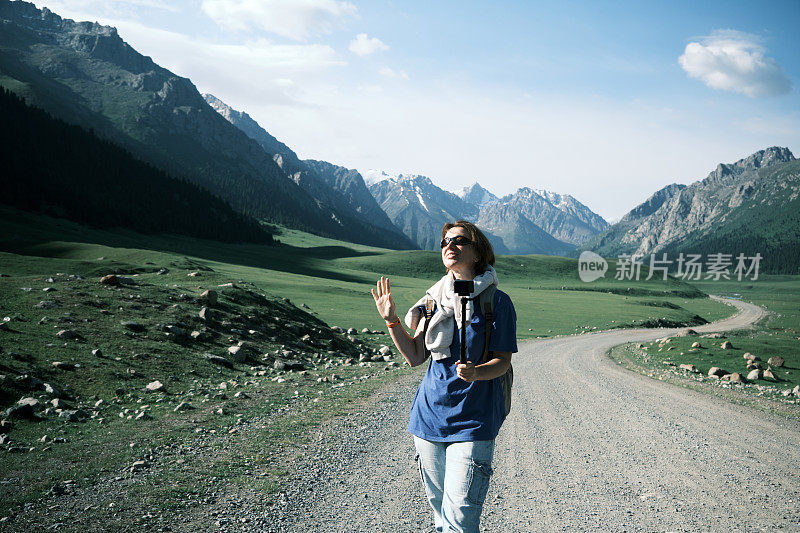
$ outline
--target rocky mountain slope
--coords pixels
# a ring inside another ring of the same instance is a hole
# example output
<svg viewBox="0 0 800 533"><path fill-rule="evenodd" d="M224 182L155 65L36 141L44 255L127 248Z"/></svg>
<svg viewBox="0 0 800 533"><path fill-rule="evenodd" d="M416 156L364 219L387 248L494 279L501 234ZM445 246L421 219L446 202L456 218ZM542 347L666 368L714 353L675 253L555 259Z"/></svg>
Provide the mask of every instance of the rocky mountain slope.
<svg viewBox="0 0 800 533"><path fill-rule="evenodd" d="M392 248L403 249L415 248L414 243L405 236L394 225L369 192L360 174L356 171L322 161L310 160L300 160L292 150L269 133L245 112L235 110L214 95L203 94L205 101L222 116L261 146L287 175L310 195L333 207L339 218L357 218L357 224L361 224L366 232L376 234L374 238L391 239L395 241Z"/></svg>
<svg viewBox="0 0 800 533"><path fill-rule="evenodd" d="M584 246L606 256L628 253L647 255L657 252L731 253L735 254L770 250L771 259L765 258L775 272L787 267L795 274L799 253L794 258L778 259L798 247L800 226L797 214L800 210L800 180L796 159L788 148L770 147L731 164L721 164L704 179L687 186L674 184L664 188L630 212L611 228Z"/></svg>
<svg viewBox="0 0 800 533"><path fill-rule="evenodd" d="M375 182L369 190L380 206L394 223L399 228L421 248L430 250L439 249L442 227L446 222L464 218L472 220L477 217L478 211L476 207L464 201L456 195L437 187L428 177L416 175L400 175Z"/></svg>
<svg viewBox="0 0 800 533"><path fill-rule="evenodd" d="M0 0L0 84L61 119L92 129L101 137L124 147L136 156L172 174L192 181L229 202L239 212L320 234L354 242L391 247L397 244L397 238L383 238L384 231L363 222L358 214L331 203L329 198L318 198L290 179L264 148L226 120L207 104L190 80L178 76L138 53L121 39L114 28L92 23L63 19L46 8L40 10L28 2Z"/></svg>
<svg viewBox="0 0 800 533"><path fill-rule="evenodd" d="M367 180L373 180L370 190L391 220L422 248L436 249L441 236L441 227L446 222L461 218L472 220L486 230L497 253L528 254L534 253L558 255L570 254L574 247L609 226L604 220L570 196L523 188L511 195L499 198L476 182L454 194L437 187L428 177L395 175L384 172L370 172Z"/></svg>

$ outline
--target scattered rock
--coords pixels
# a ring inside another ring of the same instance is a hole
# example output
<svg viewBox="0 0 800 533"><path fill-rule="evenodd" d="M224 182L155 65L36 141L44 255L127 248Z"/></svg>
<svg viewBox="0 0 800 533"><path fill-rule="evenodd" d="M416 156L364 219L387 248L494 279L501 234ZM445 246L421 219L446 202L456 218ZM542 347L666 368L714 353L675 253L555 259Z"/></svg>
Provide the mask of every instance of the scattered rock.
<svg viewBox="0 0 800 533"><path fill-rule="evenodd" d="M722 349L727 349L725 350L733 349L733 347L730 341L725 341L720 344Z"/></svg>
<svg viewBox="0 0 800 533"><path fill-rule="evenodd" d="M343 333L343 331L341 327L337 326L332 326L330 329L334 332L339 333Z"/></svg>
<svg viewBox="0 0 800 533"><path fill-rule="evenodd" d="M178 412L188 410L195 409L192 405L185 401L181 401L174 409L174 412Z"/></svg>
<svg viewBox="0 0 800 533"><path fill-rule="evenodd" d="M206 290L200 295L199 300L207 305L212 307L216 305L218 301L218 293L213 290Z"/></svg>
<svg viewBox="0 0 800 533"><path fill-rule="evenodd" d="M91 353L95 356L101 358L105 357L104 356L103 352L99 349L93 349Z"/></svg>
<svg viewBox="0 0 800 533"><path fill-rule="evenodd" d="M199 312L198 315L201 320L208 322L212 320L212 314L211 310L207 307L202 307Z"/></svg>
<svg viewBox="0 0 800 533"><path fill-rule="evenodd" d="M699 373L700 371L692 364L680 364L679 367L681 369L686 370L693 373Z"/></svg>
<svg viewBox="0 0 800 533"><path fill-rule="evenodd" d="M381 355L389 355L391 354L391 350L388 346L384 345L383 345L379 348L378 353Z"/></svg>
<svg viewBox="0 0 800 533"><path fill-rule="evenodd" d="M10 329L8 323L4 322L0 322L0 331L9 331Z"/></svg>
<svg viewBox="0 0 800 533"><path fill-rule="evenodd" d="M135 420L149 420L153 418L145 411L141 411L135 418Z"/></svg>
<svg viewBox="0 0 800 533"><path fill-rule="evenodd" d="M718 367L712 367L709 369L708 376L711 377L715 376L718 377L722 377L722 376L730 374L729 372Z"/></svg>
<svg viewBox="0 0 800 533"><path fill-rule="evenodd" d="M66 371L75 370L76 367L77 366L71 363L58 361L54 361L53 363L52 361L52 366L57 369Z"/></svg>
<svg viewBox="0 0 800 533"><path fill-rule="evenodd" d="M728 381L734 383L742 383L744 382L740 373L731 373L729 374L723 375L721 378L722 381Z"/></svg>
<svg viewBox="0 0 800 533"><path fill-rule="evenodd" d="M34 307L42 309L51 309L56 308L61 306L58 302L51 300L43 300L38 303L34 305Z"/></svg>
<svg viewBox="0 0 800 533"><path fill-rule="evenodd" d="M205 357L209 362L223 366L227 368L233 368L233 363L227 358L211 354L205 354Z"/></svg>
<svg viewBox="0 0 800 533"><path fill-rule="evenodd" d="M10 420L4 419L0 421L0 434L8 433L13 427L14 423Z"/></svg>
<svg viewBox="0 0 800 533"><path fill-rule="evenodd" d="M194 271L196 272L191 272L186 275L189 277L198 277L200 276L200 272L198 271Z"/></svg>
<svg viewBox="0 0 800 533"><path fill-rule="evenodd" d="M747 378L748 381L754 381L762 378L762 371L758 369L753 369L748 373Z"/></svg>
<svg viewBox="0 0 800 533"><path fill-rule="evenodd" d="M701 344L699 342L695 342L690 346L693 348L702 348Z"/></svg>
<svg viewBox="0 0 800 533"><path fill-rule="evenodd" d="M762 375L763 379L768 380L777 381L777 379L773 373L771 368L767 368L769 369L764 370Z"/></svg>
<svg viewBox="0 0 800 533"><path fill-rule="evenodd" d="M785 363L785 359L779 356L773 356L768 359L767 364L773 367L783 367Z"/></svg>
<svg viewBox="0 0 800 533"><path fill-rule="evenodd" d="M347 334L352 335L358 334L356 329L351 327L347 330Z"/></svg>
<svg viewBox="0 0 800 533"><path fill-rule="evenodd" d="M56 336L66 340L77 339L83 338L78 333L73 330L61 330L56 333Z"/></svg>
<svg viewBox="0 0 800 533"><path fill-rule="evenodd" d="M134 321L120 321L121 325L125 328L131 331L138 332L143 332L147 330L145 326Z"/></svg>
<svg viewBox="0 0 800 533"><path fill-rule="evenodd" d="M33 419L36 413L41 407L39 400L32 397L23 397L15 405L7 409L4 415L6 418L29 419Z"/></svg>
<svg viewBox="0 0 800 533"><path fill-rule="evenodd" d="M157 380L152 382L148 383L145 388L147 391L154 392L164 391L165 387L163 383Z"/></svg>
<svg viewBox="0 0 800 533"><path fill-rule="evenodd" d="M240 363L246 362L248 359L248 351L242 346L232 346L228 348L228 352L231 356L234 361Z"/></svg>
<svg viewBox="0 0 800 533"><path fill-rule="evenodd" d="M119 284L120 283L119 279L116 275L112 274L111 274L103 276L100 280L100 283L104 285L115 286Z"/></svg>
<svg viewBox="0 0 800 533"><path fill-rule="evenodd" d="M143 460L138 460L140 461L135 461L130 468L130 471L133 473L139 472L148 468L149 467L149 463L148 462Z"/></svg>
<svg viewBox="0 0 800 533"><path fill-rule="evenodd" d="M366 334L370 334L371 332L372 331L368 328L363 328L361 332L362 333Z"/></svg>

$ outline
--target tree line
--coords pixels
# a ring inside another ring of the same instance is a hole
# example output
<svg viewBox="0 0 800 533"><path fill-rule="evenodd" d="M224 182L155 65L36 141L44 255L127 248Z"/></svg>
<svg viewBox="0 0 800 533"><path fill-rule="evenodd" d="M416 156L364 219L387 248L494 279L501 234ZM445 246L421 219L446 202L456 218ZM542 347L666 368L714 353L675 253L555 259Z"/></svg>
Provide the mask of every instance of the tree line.
<svg viewBox="0 0 800 533"><path fill-rule="evenodd" d="M226 242L273 243L272 235L255 219L234 211L229 204L201 187L170 175L159 169L134 157L127 151L96 136L93 132L57 119L40 109L27 105L24 100L5 88L0 88L0 153L3 163L3 182L0 203L23 210L64 218L98 228L124 228L147 234L177 234Z"/></svg>

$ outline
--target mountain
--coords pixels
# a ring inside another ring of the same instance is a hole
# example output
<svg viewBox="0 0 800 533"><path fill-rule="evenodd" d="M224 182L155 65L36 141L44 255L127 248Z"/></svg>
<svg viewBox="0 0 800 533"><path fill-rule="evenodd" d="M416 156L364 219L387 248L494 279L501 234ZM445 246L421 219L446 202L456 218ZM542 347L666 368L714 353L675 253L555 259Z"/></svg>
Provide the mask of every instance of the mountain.
<svg viewBox="0 0 800 533"><path fill-rule="evenodd" d="M660 190L645 202L635 208L607 231L586 244L586 248L607 256L631 253L646 255L660 253L676 254L681 253L722 253L754 255L760 252L764 258L761 266L769 271L797 273L800 261L800 164L788 148L770 147L731 164L721 164L704 179L687 186L674 184Z"/></svg>
<svg viewBox="0 0 800 533"><path fill-rule="evenodd" d="M475 206L464 201L455 194L437 187L428 177L417 175L406 176L401 174L395 177L388 177L370 186L370 192L382 209L402 232L424 249L434 250L439 249L441 238L441 231L444 224L459 219L476 219L478 211Z"/></svg>
<svg viewBox="0 0 800 533"><path fill-rule="evenodd" d="M523 188L501 199L477 183L453 193L439 189L428 177L396 175L378 171L368 171L367 180L373 180L370 191L395 224L399 227L422 248L437 249L441 235L441 228L445 222L463 218L474 221L485 230L497 253L565 255L571 253L576 246L608 227L606 221L569 195L560 195L552 192Z"/></svg>
<svg viewBox="0 0 800 533"><path fill-rule="evenodd" d="M408 249L415 248L415 244L404 235L391 221L372 196L360 174L356 171L322 161L310 160L301 160L290 148L270 134L245 112L235 110L214 95L203 94L205 101L223 117L260 145L273 159L287 176L318 201L332 207L334 216L339 220L347 220L350 227L358 228L363 237L369 236L372 242L380 242L383 246L399 249Z"/></svg>
<svg viewBox="0 0 800 533"><path fill-rule="evenodd" d="M113 28L93 23L63 19L46 8L40 10L28 2L0 0L0 84L61 119L82 126L130 151L133 155L173 175L179 175L229 202L237 211L254 217L353 242L391 247L398 242L378 228L365 226L358 215L311 194L288 176L269 152L209 106L191 82L159 66L124 42Z"/></svg>
<svg viewBox="0 0 800 533"><path fill-rule="evenodd" d="M526 218L534 223L554 238L572 245L579 245L596 234L608 228L608 223L601 217L569 195L563 195L541 190L536 190L525 187L519 189L513 194L502 198L499 202L508 204Z"/></svg>
<svg viewBox="0 0 800 533"><path fill-rule="evenodd" d="M5 89L0 89L0 157L3 161L3 193L0 197L0 204L22 210L36 212L102 228L124 228L147 234L176 234L228 242L272 243L273 239L256 220L236 212L222 200L197 186L167 175L162 171L134 158L126 151L77 126L55 119L43 111L26 105L21 99Z"/></svg>
<svg viewBox="0 0 800 533"><path fill-rule="evenodd" d="M493 194L484 188L476 181L474 184L468 187L464 187L460 191L456 192L456 195L466 202L479 207L499 201L498 197Z"/></svg>

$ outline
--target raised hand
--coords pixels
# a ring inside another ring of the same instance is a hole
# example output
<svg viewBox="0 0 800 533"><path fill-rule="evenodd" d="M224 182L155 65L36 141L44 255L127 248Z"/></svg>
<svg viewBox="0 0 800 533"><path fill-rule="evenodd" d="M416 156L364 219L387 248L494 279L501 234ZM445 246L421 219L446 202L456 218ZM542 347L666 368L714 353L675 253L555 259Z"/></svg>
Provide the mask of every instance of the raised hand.
<svg viewBox="0 0 800 533"><path fill-rule="evenodd" d="M395 321L397 318L395 310L395 304L391 296L391 292L388 278L381 277L377 283L377 293L376 289L372 289L372 295L375 301L377 309L382 318L385 320Z"/></svg>

